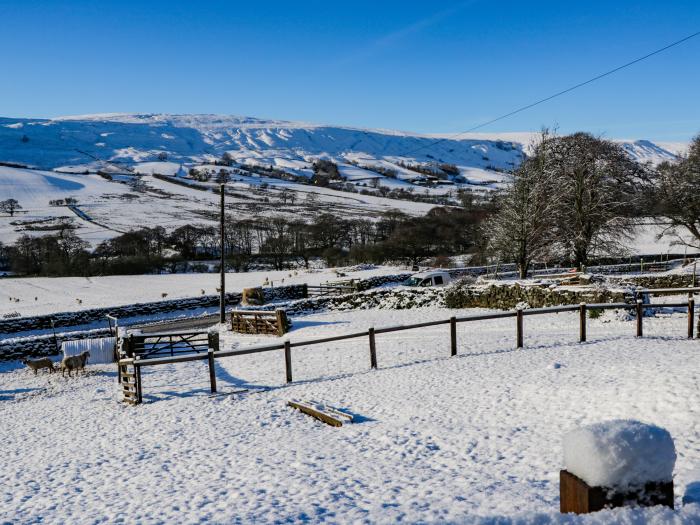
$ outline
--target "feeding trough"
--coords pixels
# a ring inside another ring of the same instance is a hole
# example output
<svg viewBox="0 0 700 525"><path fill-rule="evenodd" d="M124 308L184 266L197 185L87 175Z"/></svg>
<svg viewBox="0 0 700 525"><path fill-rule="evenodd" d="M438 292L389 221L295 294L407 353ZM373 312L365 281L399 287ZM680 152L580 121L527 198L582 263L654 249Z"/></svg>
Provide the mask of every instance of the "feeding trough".
<svg viewBox="0 0 700 525"><path fill-rule="evenodd" d="M566 468L560 472L560 509L562 513L589 513L608 508L627 506L647 506L662 505L674 508L674 497L672 476L676 458L674 443L669 433L663 428L631 420L613 420L592 425L572 431L564 437L564 461Z"/></svg>

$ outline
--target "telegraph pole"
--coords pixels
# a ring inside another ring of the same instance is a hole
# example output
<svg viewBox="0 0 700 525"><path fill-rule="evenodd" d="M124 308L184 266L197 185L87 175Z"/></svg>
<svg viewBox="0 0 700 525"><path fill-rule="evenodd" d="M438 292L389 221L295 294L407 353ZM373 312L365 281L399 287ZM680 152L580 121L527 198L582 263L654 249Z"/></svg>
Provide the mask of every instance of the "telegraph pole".
<svg viewBox="0 0 700 525"><path fill-rule="evenodd" d="M219 323L225 323L225 185L221 183L220 188L220 308Z"/></svg>

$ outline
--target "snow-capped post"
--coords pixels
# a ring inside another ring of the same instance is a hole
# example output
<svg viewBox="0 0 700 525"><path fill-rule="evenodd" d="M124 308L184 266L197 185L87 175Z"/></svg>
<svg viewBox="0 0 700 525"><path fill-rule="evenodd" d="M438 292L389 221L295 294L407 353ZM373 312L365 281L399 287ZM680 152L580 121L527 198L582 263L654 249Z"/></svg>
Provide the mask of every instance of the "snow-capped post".
<svg viewBox="0 0 700 525"><path fill-rule="evenodd" d="M586 303L580 303L579 311L580 315L580 342L586 342L586 314L587 308Z"/></svg>
<svg viewBox="0 0 700 525"><path fill-rule="evenodd" d="M523 312L522 308L516 308L516 320L517 348L523 348Z"/></svg>
<svg viewBox="0 0 700 525"><path fill-rule="evenodd" d="M688 300L687 324L688 326L688 339L693 339L694 335L694 299L691 295Z"/></svg>
<svg viewBox="0 0 700 525"><path fill-rule="evenodd" d="M457 356L457 345L456 316L451 316L450 319L450 325L451 347L451 356Z"/></svg>
<svg viewBox="0 0 700 525"><path fill-rule="evenodd" d="M210 381L210 385L211 393L217 393L216 377L214 363L214 351L211 347L208 351L208 361Z"/></svg>
<svg viewBox="0 0 700 525"><path fill-rule="evenodd" d="M636 314L637 320L636 318L637 334L636 332L637 337L643 337L643 303L642 299L637 299L636 304Z"/></svg>
<svg viewBox="0 0 700 525"><path fill-rule="evenodd" d="M376 370L377 366L376 348L375 337L375 331L374 327L370 327L368 331L369 340L370 358L371 368Z"/></svg>
<svg viewBox="0 0 700 525"><path fill-rule="evenodd" d="M286 376L286 382L291 384L292 380L292 374L291 351L291 344L289 340L285 340L284 345L285 366Z"/></svg>
<svg viewBox="0 0 700 525"><path fill-rule="evenodd" d="M221 324L225 324L225 185L221 183L220 188L220 267L220 308L219 321Z"/></svg>
<svg viewBox="0 0 700 525"><path fill-rule="evenodd" d="M636 506L662 505L673 508L674 504L673 483L673 473L676 457L675 447L671 435L664 428L632 420L611 420L573 430L563 437L563 456L565 469L560 471L560 512L580 514L594 512L604 509L629 505Z"/></svg>

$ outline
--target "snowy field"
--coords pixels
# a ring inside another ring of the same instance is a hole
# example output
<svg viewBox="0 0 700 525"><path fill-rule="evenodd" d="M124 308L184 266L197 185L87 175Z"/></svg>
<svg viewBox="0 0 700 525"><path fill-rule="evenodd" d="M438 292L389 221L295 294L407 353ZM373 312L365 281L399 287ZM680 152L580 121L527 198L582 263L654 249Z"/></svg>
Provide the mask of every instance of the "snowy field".
<svg viewBox="0 0 700 525"><path fill-rule="evenodd" d="M219 273L188 273L184 274L143 275L126 276L5 278L0 280L0 316L16 312L23 316L39 315L101 307L106 307L217 294L219 283ZM316 285L341 279L364 279L375 276L407 273L405 268L385 266L372 269L353 271L341 269L346 277L338 277L333 269L292 270L280 271L257 271L242 273L227 273L226 288L228 292L238 292L247 287L263 286L265 279L269 279L273 286L300 284Z"/></svg>
<svg viewBox="0 0 700 525"><path fill-rule="evenodd" d="M676 508L689 484L700 481L700 376L697 362L700 342L684 340L685 314L645 319L645 338L634 339L634 321L620 321L612 311L589 323L589 343L576 344L577 314L525 318L525 349L516 350L514 319L458 325L459 357L450 358L447 326L377 335L378 370L370 370L366 339L292 349L295 384L285 386L282 351L216 360L220 396L209 396L207 366L200 362L143 369L144 404L135 408L119 403L114 367L91 366L87 375L69 380L43 373L36 377L16 364L1 364L0 385L2 464L0 475L2 520L11 523L287 523L291 522L366 523L700 523L700 506L688 505L674 513L664 509L609 511L584 517L558 515L558 472L562 465L562 436L573 427L614 418L635 418L670 430L678 453L675 474ZM293 341L389 325L445 318L466 312L441 309L381 310L317 314L294 318ZM318 399L353 413L357 421L341 428L331 428L285 406L291 398ZM224 347L246 346L273 338L224 335Z"/></svg>
<svg viewBox="0 0 700 525"><path fill-rule="evenodd" d="M201 189L185 186L146 175L140 176L141 186L137 189L126 183L135 181L132 176L116 176L110 181L99 176L15 168L0 165L0 200L13 199L18 201L22 209L12 217L4 213L0 215L0 242L11 244L23 234L40 235L55 233L60 224L71 224L75 229L75 233L94 247L102 241L141 227L163 226L169 232L180 226L191 224L217 225L220 197L207 188ZM399 210L409 215L423 215L433 208L431 204L399 200L314 187L265 177L239 176L228 185L229 192L236 193L226 197L227 215L235 219L242 218L280 216L310 219L322 213L329 213L347 218L372 218L390 210ZM51 206L50 201L66 198L77 199L79 215L66 206ZM282 190L294 193L295 203L279 201ZM306 200L311 193L316 196L312 206Z"/></svg>

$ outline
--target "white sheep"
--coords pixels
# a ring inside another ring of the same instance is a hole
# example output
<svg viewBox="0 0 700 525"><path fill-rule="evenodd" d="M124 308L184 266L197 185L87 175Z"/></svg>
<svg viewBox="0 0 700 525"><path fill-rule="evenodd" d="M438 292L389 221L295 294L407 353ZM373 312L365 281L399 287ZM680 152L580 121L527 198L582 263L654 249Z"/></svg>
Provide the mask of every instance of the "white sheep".
<svg viewBox="0 0 700 525"><path fill-rule="evenodd" d="M65 370L68 370L69 377L71 377L71 371L74 370L79 370L84 369L86 363L90 355L89 351L85 351L80 354L76 356L67 356L62 359L60 367L62 372L62 376L66 377L65 376Z"/></svg>
<svg viewBox="0 0 700 525"><path fill-rule="evenodd" d="M41 358L39 359L23 359L22 362L24 364L30 369L34 370L35 375L37 375L39 369L48 368L50 374L57 370L55 370L53 362L48 358Z"/></svg>

